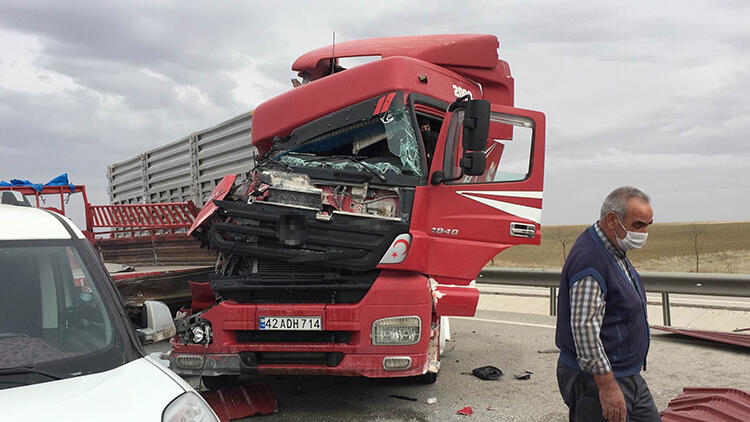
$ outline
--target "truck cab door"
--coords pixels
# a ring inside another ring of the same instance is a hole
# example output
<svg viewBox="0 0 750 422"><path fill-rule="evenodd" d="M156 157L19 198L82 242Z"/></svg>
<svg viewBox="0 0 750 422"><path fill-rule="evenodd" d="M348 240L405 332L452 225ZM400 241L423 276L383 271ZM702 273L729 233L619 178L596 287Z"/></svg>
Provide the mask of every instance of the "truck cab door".
<svg viewBox="0 0 750 422"><path fill-rule="evenodd" d="M417 188L415 202L422 210L413 217L411 231L414 236L414 245L425 255L420 265L425 273L441 284L468 284L474 279L489 260L508 247L519 244L539 244L543 188L545 137L545 117L543 113L506 106L490 105L489 134L484 152L486 162L483 174L471 176L464 175L459 164L463 154L462 138L464 110L460 109L449 114L442 126L430 172L430 185ZM436 183L434 173L443 171L442 180Z"/></svg>

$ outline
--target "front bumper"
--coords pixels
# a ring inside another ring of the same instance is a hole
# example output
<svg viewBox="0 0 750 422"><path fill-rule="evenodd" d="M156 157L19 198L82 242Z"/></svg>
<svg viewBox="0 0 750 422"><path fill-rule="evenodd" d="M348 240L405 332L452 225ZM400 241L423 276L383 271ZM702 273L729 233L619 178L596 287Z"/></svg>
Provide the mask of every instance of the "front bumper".
<svg viewBox="0 0 750 422"><path fill-rule="evenodd" d="M182 375L305 374L343 375L350 376L385 377L421 375L432 368L428 353L432 341L437 335L432 319L432 296L429 284L425 277L410 273L383 271L363 299L355 304L254 304L225 301L205 312L200 318L210 321L214 335L208 347L200 344L183 344L173 339L173 350L169 355L171 369ZM373 345L371 334L373 322L380 319L399 316L418 316L421 321L421 335L418 343L405 345ZM296 316L319 317L322 322L322 331L272 331L261 329L259 319L264 316ZM394 362L408 362L401 367L394 368ZM385 358L389 358L389 370L384 367Z"/></svg>
<svg viewBox="0 0 750 422"><path fill-rule="evenodd" d="M199 355L171 352L169 356L170 364L170 369L183 376L197 376L242 375L259 374L263 375L282 374L361 376L377 378L392 377L402 377L420 375L428 371L430 362L427 353L417 354L407 354L345 355L336 366L329 366L322 364L315 365L285 364L264 364L252 366L239 354L213 354ZM410 365L402 370L385 370L384 365L384 360L390 357L409 357L411 361ZM202 363L203 368L182 368L181 363L193 359Z"/></svg>

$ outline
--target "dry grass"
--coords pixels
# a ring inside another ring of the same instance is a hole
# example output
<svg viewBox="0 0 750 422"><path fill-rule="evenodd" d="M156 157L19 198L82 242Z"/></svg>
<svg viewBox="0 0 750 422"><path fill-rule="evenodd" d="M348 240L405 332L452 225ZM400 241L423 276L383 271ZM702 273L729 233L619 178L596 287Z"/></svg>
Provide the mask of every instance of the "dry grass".
<svg viewBox="0 0 750 422"><path fill-rule="evenodd" d="M638 270L661 271L696 272L696 265L695 239L697 235L698 263L698 271L703 272L730 273L750 273L750 222L728 222L726 223L656 223L650 227L647 245L641 250L630 252L627 254ZM491 265L500 266L540 268L561 268L563 263L563 241L567 253L579 234L589 226L582 226L546 226L542 228L542 240L540 246L515 246L498 255Z"/></svg>

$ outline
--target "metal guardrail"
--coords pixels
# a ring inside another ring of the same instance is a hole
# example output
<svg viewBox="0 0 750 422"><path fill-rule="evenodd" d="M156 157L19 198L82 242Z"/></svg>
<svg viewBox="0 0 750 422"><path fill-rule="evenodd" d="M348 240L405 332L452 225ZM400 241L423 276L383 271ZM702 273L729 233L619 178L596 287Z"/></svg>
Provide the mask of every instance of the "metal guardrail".
<svg viewBox="0 0 750 422"><path fill-rule="evenodd" d="M750 274L685 273L644 271L639 273L643 279L646 292L657 292L662 294L663 317L664 325L671 326L671 319L669 297L669 293L696 295L717 296L750 297ZM561 270L520 268L487 268L482 270L476 279L477 283L540 287L550 287L550 315L556 315L556 291L559 286L561 274Z"/></svg>

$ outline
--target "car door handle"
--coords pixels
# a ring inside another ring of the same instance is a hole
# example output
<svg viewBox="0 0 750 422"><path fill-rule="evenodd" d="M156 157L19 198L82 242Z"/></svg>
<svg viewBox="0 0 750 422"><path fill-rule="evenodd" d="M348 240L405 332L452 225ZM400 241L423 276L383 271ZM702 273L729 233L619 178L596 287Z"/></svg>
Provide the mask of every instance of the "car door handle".
<svg viewBox="0 0 750 422"><path fill-rule="evenodd" d="M510 234L511 236L527 238L534 238L535 236L536 230L534 225L522 223L516 223L514 222L510 224Z"/></svg>

